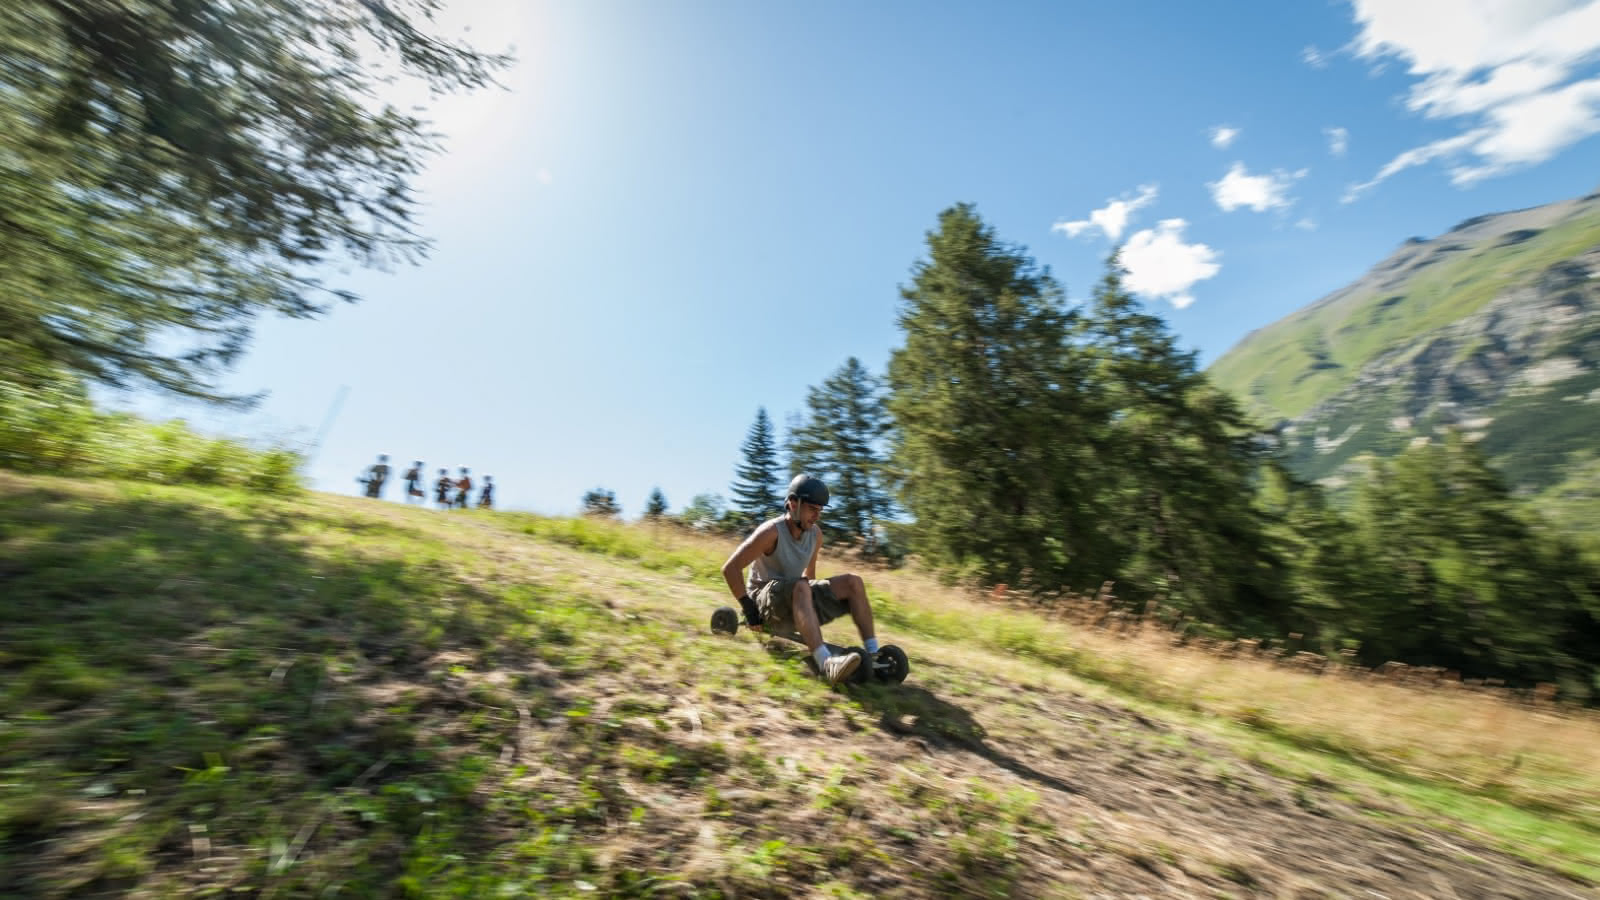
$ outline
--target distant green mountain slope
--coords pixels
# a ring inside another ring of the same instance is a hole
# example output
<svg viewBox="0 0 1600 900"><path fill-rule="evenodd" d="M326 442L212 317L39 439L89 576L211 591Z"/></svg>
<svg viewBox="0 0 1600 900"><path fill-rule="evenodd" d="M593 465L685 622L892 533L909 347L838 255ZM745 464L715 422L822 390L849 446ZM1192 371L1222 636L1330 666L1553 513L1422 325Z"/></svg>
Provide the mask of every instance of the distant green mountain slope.
<svg viewBox="0 0 1600 900"><path fill-rule="evenodd" d="M1214 381L1240 398L1259 420L1277 426L1299 474L1337 486L1345 480L1343 469L1367 454L1388 455L1456 428L1480 440L1514 485L1580 525L1600 526L1584 519L1600 509L1594 436L1600 435L1600 194L1466 221L1434 240L1412 238L1358 281L1247 337L1209 368Z"/></svg>

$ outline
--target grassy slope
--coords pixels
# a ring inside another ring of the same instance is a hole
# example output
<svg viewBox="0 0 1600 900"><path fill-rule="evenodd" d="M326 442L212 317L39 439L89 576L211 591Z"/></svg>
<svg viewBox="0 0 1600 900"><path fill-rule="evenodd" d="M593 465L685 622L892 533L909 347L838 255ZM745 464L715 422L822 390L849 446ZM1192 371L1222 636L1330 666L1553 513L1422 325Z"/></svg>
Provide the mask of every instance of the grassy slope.
<svg viewBox="0 0 1600 900"><path fill-rule="evenodd" d="M1309 675L1090 633L1019 610L983 605L911 573L871 574L883 634L911 650L914 671L906 686L833 691L805 677L793 654L705 633L704 620L722 596L716 569L725 547L674 532L509 514L447 514L317 495L295 503L230 492L0 475L0 592L6 599L0 686L0 894L15 896L220 894L237 889L268 896L825 895L1085 896L1183 891L1196 896L1327 896L1402 889L1415 876L1462 889L1493 882L1520 896L1574 896L1600 873L1600 723L1468 694L1439 694ZM833 639L854 643L848 625L833 625Z"/></svg>
<svg viewBox="0 0 1600 900"><path fill-rule="evenodd" d="M1420 269L1399 291L1364 292L1331 304L1304 309L1249 335L1207 370L1213 381L1243 400L1254 415L1268 422L1299 415L1351 385L1363 367L1385 352L1414 345L1425 334L1477 312L1500 292L1535 276L1546 267L1600 243L1600 214L1589 214L1554 226L1523 242L1501 247L1494 242Z"/></svg>

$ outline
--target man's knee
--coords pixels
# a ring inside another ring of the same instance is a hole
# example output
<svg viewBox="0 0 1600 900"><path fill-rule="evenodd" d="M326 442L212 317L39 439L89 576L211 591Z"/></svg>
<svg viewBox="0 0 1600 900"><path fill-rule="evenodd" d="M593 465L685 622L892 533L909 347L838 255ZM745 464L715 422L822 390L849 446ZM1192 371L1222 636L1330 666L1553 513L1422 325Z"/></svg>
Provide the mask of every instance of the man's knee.
<svg viewBox="0 0 1600 900"><path fill-rule="evenodd" d="M792 602L795 609L810 609L812 605L812 592L809 583L804 579L800 579L795 584L792 596Z"/></svg>
<svg viewBox="0 0 1600 900"><path fill-rule="evenodd" d="M851 574L845 575L845 585L850 596L865 601L867 597L864 581L859 575Z"/></svg>

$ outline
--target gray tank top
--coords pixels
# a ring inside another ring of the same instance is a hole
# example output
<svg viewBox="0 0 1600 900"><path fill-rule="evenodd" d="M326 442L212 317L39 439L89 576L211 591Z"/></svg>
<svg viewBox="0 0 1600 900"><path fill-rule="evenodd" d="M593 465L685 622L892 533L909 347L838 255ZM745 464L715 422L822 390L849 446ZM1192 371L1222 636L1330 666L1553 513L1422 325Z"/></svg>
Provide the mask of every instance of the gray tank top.
<svg viewBox="0 0 1600 900"><path fill-rule="evenodd" d="M778 537L774 551L770 554L757 557L751 565L752 586L782 578L802 578L818 545L820 530L815 526L805 531L798 541L794 539L782 515L773 520L777 523Z"/></svg>

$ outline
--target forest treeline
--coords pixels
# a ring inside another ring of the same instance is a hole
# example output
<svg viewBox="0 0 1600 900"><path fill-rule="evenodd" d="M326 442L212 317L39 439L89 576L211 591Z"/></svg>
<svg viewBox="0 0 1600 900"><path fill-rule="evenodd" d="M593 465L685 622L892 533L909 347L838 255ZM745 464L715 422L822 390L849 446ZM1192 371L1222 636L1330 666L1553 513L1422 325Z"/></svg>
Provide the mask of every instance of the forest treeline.
<svg viewBox="0 0 1600 900"><path fill-rule="evenodd" d="M1454 432L1388 461L1373 461L1346 509L1288 471L1275 438L1212 384L1160 317L1148 313L1128 289L1115 256L1086 303L1069 304L1060 285L1020 247L1003 242L969 204L944 211L902 293L899 321L903 339L880 377L852 358L814 388L781 439L763 408L746 436L727 509L714 496L698 496L682 514L690 523L742 528L781 509L781 483L800 470L823 476L834 492L823 522L831 537L894 560L908 553L955 578L1022 589L1046 602L1069 593L1095 594L1109 581L1117 601L1136 613L1157 608L1193 633L1271 638L1294 634L1330 655L1347 649L1368 666L1393 660L1521 684L1555 683L1567 698L1588 702L1600 697L1600 566L1575 536L1556 533L1517 498L1475 445Z"/></svg>

